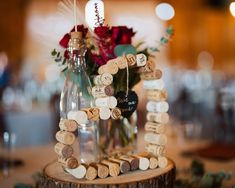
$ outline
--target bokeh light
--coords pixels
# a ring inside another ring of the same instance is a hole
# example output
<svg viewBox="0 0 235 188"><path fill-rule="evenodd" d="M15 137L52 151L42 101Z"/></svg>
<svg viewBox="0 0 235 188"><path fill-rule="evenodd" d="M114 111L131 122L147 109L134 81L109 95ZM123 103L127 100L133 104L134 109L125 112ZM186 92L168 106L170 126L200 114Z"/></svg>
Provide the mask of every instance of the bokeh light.
<svg viewBox="0 0 235 188"><path fill-rule="evenodd" d="M167 3L161 3L157 5L155 9L156 15L162 20L166 21L172 19L174 17L175 13L173 6Z"/></svg>
<svg viewBox="0 0 235 188"><path fill-rule="evenodd" d="M230 7L230 11L233 17L234 16L235 18L235 2L231 2Z"/></svg>

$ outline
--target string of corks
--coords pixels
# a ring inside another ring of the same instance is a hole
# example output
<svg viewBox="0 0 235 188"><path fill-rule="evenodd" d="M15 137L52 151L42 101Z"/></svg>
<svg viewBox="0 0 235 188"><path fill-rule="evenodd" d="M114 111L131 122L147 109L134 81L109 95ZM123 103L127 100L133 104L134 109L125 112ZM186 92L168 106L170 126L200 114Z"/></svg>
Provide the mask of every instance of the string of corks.
<svg viewBox="0 0 235 188"><path fill-rule="evenodd" d="M78 126L78 124L76 121L72 120L65 119L61 119L59 123L60 131L59 130L56 134L56 139L58 142L54 147L54 149L58 156L58 162L62 164L63 167L71 169L76 169L79 165L78 160L74 157L72 156L74 152L72 146L75 141L76 138L73 132L77 130Z"/></svg>
<svg viewBox="0 0 235 188"><path fill-rule="evenodd" d="M61 164L62 164L66 171L76 178L78 179L82 179L84 178L88 180L93 180L97 178L105 178L109 176L115 177L129 172L130 171L141 170L154 169L160 167L158 168L163 168L167 166L167 158L163 157L157 157L150 153L146 152L142 152L142 153L131 155L121 155L117 157L111 157L106 159L102 159L100 163L82 164L78 164L76 159L73 157L66 159L62 157L57 158Z"/></svg>
<svg viewBox="0 0 235 188"><path fill-rule="evenodd" d="M147 143L146 149L147 151L146 153L142 153L139 158L142 162L142 168L147 165L147 160L142 160L146 157L149 161L149 168L156 168L156 166L163 168L167 166L168 161L166 157L164 157L165 153L166 153L165 146L167 142L167 138L164 133L166 128L165 124L167 124L169 120L169 116L167 113L169 106L166 101L168 96L167 92L164 88L164 82L162 78L162 72L155 67L155 63L148 61L144 67L140 68L139 72L141 73L140 77L143 81L143 86L146 91L147 95L147 99L148 101L146 107L147 113L146 117L147 121L145 125L145 134L144 139Z"/></svg>

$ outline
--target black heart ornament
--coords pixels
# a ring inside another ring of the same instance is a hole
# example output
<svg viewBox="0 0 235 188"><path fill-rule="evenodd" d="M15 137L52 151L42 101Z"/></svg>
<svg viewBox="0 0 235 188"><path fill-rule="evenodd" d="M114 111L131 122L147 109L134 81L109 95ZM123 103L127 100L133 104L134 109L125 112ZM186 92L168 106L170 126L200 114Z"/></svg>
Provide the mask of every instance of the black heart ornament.
<svg viewBox="0 0 235 188"><path fill-rule="evenodd" d="M123 91L119 91L115 96L117 100L117 107L121 109L122 115L124 117L129 118L137 108L138 102L138 98L137 94L133 91L129 90L128 93L127 93Z"/></svg>

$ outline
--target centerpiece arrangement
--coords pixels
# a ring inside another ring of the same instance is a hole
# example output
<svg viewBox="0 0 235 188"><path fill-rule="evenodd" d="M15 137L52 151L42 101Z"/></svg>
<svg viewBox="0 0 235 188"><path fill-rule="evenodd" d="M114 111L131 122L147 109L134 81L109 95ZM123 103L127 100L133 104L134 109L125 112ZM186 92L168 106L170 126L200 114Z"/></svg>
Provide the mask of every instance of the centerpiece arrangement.
<svg viewBox="0 0 235 188"><path fill-rule="evenodd" d="M167 93L164 88L164 83L162 79L162 72L156 66L152 53L158 51L160 46L166 44L174 33L172 27L168 27L164 36L160 39L158 47L141 49L142 42L133 47L132 42L132 38L135 34L132 28L125 26L109 26L104 24L104 19L99 17L99 13L96 3L94 6L96 14L97 25L92 32L88 33L88 29L83 25L77 25L58 42L64 49L64 51L53 50L51 54L56 62L63 67L62 72L65 74L66 78L60 101L60 113L61 119L59 125L60 131L56 133L56 138L58 142L55 146L55 151L58 155L58 161L66 172L78 179L94 180L98 177L103 179L109 176L115 177L121 174L125 174L130 171L153 169L159 167L165 169L168 164L168 160L165 156L165 145L167 141L165 134L165 125L168 121L169 117L167 113L169 106L167 102ZM148 101L146 105L147 114L145 128L146 133L144 138L147 144L145 152L139 153L135 153L135 145L137 130L137 115L136 111L138 103L138 95L133 91L133 87L143 79L143 87L147 92L147 97Z"/></svg>
<svg viewBox="0 0 235 188"><path fill-rule="evenodd" d="M105 65L111 60L117 57L120 57L126 54L144 54L149 61L154 60L154 53L158 52L161 46L166 45L169 41L174 32L172 26L166 28L164 36L156 43L156 47L148 47L142 48L144 41L140 42L134 46L132 43L132 39L136 33L133 29L126 26L109 26L104 24L104 20L100 17L97 9L96 8L97 21L97 25L94 29L94 33L88 33L88 29L81 25L77 25L77 30L81 32L86 41L87 49L86 58L86 72L92 83L95 75L97 75L100 66ZM132 91L136 98L136 104L131 106L131 111L124 113L123 118L116 120L100 121L98 128L99 128L100 140L100 147L105 152L109 152L118 147L125 147L131 149L135 149L136 145L137 127L137 122L138 118L137 114L138 96ZM127 90L132 90L134 86L138 84L141 80L140 76L139 67L133 67L128 70L128 79L127 76L126 66L124 64L113 78L112 86L114 89L114 96L123 95L123 92ZM51 52L54 59L59 65L63 67L62 72L67 76L69 65L68 45L70 38L70 33L66 33L63 38L59 41L59 45L64 48L64 51L60 51L55 49ZM75 26L74 28L69 32L75 31Z"/></svg>

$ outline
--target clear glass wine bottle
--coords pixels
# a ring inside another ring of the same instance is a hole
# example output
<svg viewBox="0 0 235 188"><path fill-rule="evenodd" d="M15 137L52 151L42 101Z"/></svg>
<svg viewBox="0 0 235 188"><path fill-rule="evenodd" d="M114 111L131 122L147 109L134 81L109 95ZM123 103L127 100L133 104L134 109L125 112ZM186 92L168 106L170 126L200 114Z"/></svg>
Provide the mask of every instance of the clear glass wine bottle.
<svg viewBox="0 0 235 188"><path fill-rule="evenodd" d="M77 111L86 108L94 107L94 99L91 94L91 90L92 88L90 80L86 72L86 68L85 56L87 49L83 38L82 37L82 33L78 32L71 32L71 38L68 45L69 61L69 65L67 74L63 90L61 94L60 105L60 117L66 119L69 111ZM98 133L97 126L97 122L88 121L88 123L79 125L78 132L78 155L77 157L81 163L87 163L94 162L99 160Z"/></svg>

